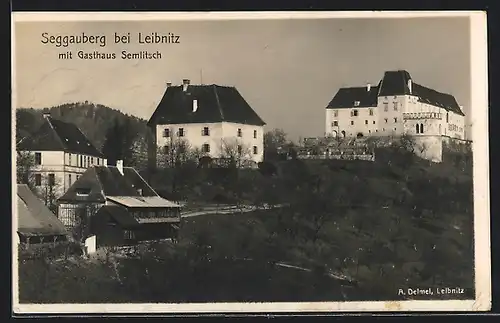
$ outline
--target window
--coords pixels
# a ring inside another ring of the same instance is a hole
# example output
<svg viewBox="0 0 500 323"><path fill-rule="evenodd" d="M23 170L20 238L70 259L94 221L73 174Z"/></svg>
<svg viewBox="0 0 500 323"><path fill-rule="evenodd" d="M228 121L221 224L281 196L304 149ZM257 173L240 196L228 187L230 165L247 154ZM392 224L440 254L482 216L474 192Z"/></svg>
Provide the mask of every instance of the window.
<svg viewBox="0 0 500 323"><path fill-rule="evenodd" d="M449 120L449 115L447 112L446 117L446 121L448 124Z"/></svg>
<svg viewBox="0 0 500 323"><path fill-rule="evenodd" d="M368 125L368 120L365 120L365 124Z"/></svg>
<svg viewBox="0 0 500 323"><path fill-rule="evenodd" d="M242 132L241 128L238 128L237 132L237 136L240 137L242 137Z"/></svg>
<svg viewBox="0 0 500 323"><path fill-rule="evenodd" d="M338 117L338 111L336 110L334 110L334 117Z"/></svg>
<svg viewBox="0 0 500 323"><path fill-rule="evenodd" d="M420 133L423 133L424 131L424 125L422 124L420 124Z"/></svg>
<svg viewBox="0 0 500 323"><path fill-rule="evenodd" d="M79 162L79 167L83 167L83 155L80 155L80 160L79 158L80 164Z"/></svg>
<svg viewBox="0 0 500 323"><path fill-rule="evenodd" d="M135 239L135 235L133 231L129 230L124 230L124 239L128 240L132 240Z"/></svg>
<svg viewBox="0 0 500 323"><path fill-rule="evenodd" d="M355 101L354 104L354 106L359 106L360 105L360 101Z"/></svg>
<svg viewBox="0 0 500 323"><path fill-rule="evenodd" d="M351 121L351 125L354 125L354 121Z"/></svg>
<svg viewBox="0 0 500 323"><path fill-rule="evenodd" d="M70 152L68 155L68 163L71 167L72 163L72 155Z"/></svg>
<svg viewBox="0 0 500 323"><path fill-rule="evenodd" d="M53 174L49 174L48 177L48 182L49 186L54 186L55 184L55 175Z"/></svg>
<svg viewBox="0 0 500 323"><path fill-rule="evenodd" d="M170 137L170 129L164 129L163 133L163 137Z"/></svg>
<svg viewBox="0 0 500 323"><path fill-rule="evenodd" d="M384 119L385 123L388 123L388 118L386 118Z"/></svg>
<svg viewBox="0 0 500 323"><path fill-rule="evenodd" d="M257 146L253 146L253 154L258 154L258 150Z"/></svg>
<svg viewBox="0 0 500 323"><path fill-rule="evenodd" d="M377 122L373 121L373 125L374 124Z"/></svg>
<svg viewBox="0 0 500 323"><path fill-rule="evenodd" d="M41 153L37 153L39 152L35 153L35 165L41 165L42 162L42 158Z"/></svg>
<svg viewBox="0 0 500 323"><path fill-rule="evenodd" d="M89 195L91 190L88 188L78 188L76 191L76 195L79 196L87 196Z"/></svg>
<svg viewBox="0 0 500 323"><path fill-rule="evenodd" d="M202 152L205 153L209 153L210 151L210 145L208 144L203 144L202 147Z"/></svg>
<svg viewBox="0 0 500 323"><path fill-rule="evenodd" d="M395 102L393 103L394 107L394 111L398 111L398 106L397 102Z"/></svg>
<svg viewBox="0 0 500 323"><path fill-rule="evenodd" d="M209 127L204 127L202 133L203 136L209 136Z"/></svg>
<svg viewBox="0 0 500 323"><path fill-rule="evenodd" d="M395 117L394 120L395 123L399 122L398 121L397 117Z"/></svg>
<svg viewBox="0 0 500 323"><path fill-rule="evenodd" d="M91 165L95 164L94 163L94 157L91 157Z"/></svg>
<svg viewBox="0 0 500 323"><path fill-rule="evenodd" d="M388 110L388 103L384 103L384 111L387 112Z"/></svg>
<svg viewBox="0 0 500 323"><path fill-rule="evenodd" d="M71 186L72 182L72 175L70 174L69 173L68 178L69 186Z"/></svg>
<svg viewBox="0 0 500 323"><path fill-rule="evenodd" d="M78 180L80 176L78 175L76 175L76 180Z"/></svg>
<svg viewBox="0 0 500 323"><path fill-rule="evenodd" d="M238 155L241 155L242 153L242 146L240 145L237 146Z"/></svg>
<svg viewBox="0 0 500 323"><path fill-rule="evenodd" d="M185 135L184 130L183 128L179 128L178 132L178 136L181 137L183 137Z"/></svg>
<svg viewBox="0 0 500 323"><path fill-rule="evenodd" d="M257 138L257 130L254 130L253 133L253 137L256 138Z"/></svg>
<svg viewBox="0 0 500 323"><path fill-rule="evenodd" d="M420 129L419 124L416 124L416 133L419 134L420 133Z"/></svg>
<svg viewBox="0 0 500 323"><path fill-rule="evenodd" d="M97 165L100 165L100 158L97 158Z"/></svg>
<svg viewBox="0 0 500 323"><path fill-rule="evenodd" d="M369 109L369 115L372 116L373 116L373 109Z"/></svg>
<svg viewBox="0 0 500 323"><path fill-rule="evenodd" d="M336 126L334 127L338 126L338 121L333 121L332 126Z"/></svg>
<svg viewBox="0 0 500 323"><path fill-rule="evenodd" d="M35 186L41 186L41 174L35 174Z"/></svg>

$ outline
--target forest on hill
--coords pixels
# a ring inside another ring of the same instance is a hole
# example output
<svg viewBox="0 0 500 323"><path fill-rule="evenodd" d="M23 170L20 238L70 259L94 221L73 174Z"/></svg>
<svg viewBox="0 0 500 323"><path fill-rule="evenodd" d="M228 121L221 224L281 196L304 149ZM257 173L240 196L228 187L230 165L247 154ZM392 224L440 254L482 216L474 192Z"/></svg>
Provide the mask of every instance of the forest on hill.
<svg viewBox="0 0 500 323"><path fill-rule="evenodd" d="M146 153L146 137L148 129L145 120L132 115L126 114L118 110L106 106L85 101L85 102L66 103L58 106L47 108L53 118L74 124L88 137L90 141L110 159L123 158L126 165L135 166L137 158L134 154L144 156ZM39 129L43 122L43 113L44 109L24 108L18 108L16 111L16 142L32 134Z"/></svg>
<svg viewBox="0 0 500 323"><path fill-rule="evenodd" d="M84 102L68 103L48 108L51 116L57 119L75 124L90 140L97 148L102 148L106 137L106 132L117 121L121 124L128 122L132 126L132 130L139 134L145 134L147 130L146 124L146 120L127 114L125 114L118 110L99 104L95 104L88 101ZM26 136L31 134L39 128L43 121L43 109L25 108L18 108L16 112L16 137L18 140Z"/></svg>

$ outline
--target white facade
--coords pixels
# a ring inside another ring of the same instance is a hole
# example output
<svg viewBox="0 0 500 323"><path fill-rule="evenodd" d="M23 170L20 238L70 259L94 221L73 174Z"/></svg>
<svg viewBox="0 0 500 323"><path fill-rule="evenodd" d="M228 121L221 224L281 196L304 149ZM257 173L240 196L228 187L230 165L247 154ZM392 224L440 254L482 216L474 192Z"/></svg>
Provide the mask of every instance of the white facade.
<svg viewBox="0 0 500 323"><path fill-rule="evenodd" d="M185 140L190 144L191 148L198 148L203 154L214 158L227 157L224 152L225 148L236 149L241 152L242 159L247 159L257 163L263 161L264 139L264 127L251 125L227 122L220 122L216 123L193 123L156 125L156 144L158 148L164 147L169 145L176 140Z"/></svg>
<svg viewBox="0 0 500 323"><path fill-rule="evenodd" d="M445 136L460 139L465 139L465 116L452 112L440 107L418 101L418 97L411 95L398 95L400 96L382 97L378 97L377 106L369 107L356 107L335 109L334 107L326 109L326 127L325 131L327 136L338 136L352 137L361 136L381 136L409 134L416 136ZM417 124L419 127L417 132Z"/></svg>
<svg viewBox="0 0 500 323"><path fill-rule="evenodd" d="M34 151L30 152L34 155L35 165L33 169L35 186L38 190L44 190L49 188L49 178L53 176L54 180L54 186L55 190L54 195L57 197L61 196L88 168L94 165L106 165L107 160L103 158L86 155L70 153L62 151Z"/></svg>

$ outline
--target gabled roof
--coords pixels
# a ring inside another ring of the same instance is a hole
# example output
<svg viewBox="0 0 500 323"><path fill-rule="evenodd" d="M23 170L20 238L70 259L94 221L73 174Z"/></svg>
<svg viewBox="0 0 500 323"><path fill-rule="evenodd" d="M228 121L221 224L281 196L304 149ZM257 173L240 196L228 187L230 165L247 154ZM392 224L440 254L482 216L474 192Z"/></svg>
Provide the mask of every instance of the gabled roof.
<svg viewBox="0 0 500 323"><path fill-rule="evenodd" d="M213 84L211 85L189 85L186 92L183 91L183 86L169 86L166 90L162 98L155 111L148 122L148 125L167 124L194 123L231 122L252 125L262 126L266 124L250 106L235 87L222 86ZM193 113L193 100L197 100L198 109Z"/></svg>
<svg viewBox="0 0 500 323"><path fill-rule="evenodd" d="M43 151L64 151L70 153L91 155L97 157L104 157L102 154L90 141L76 125L55 119L49 116L47 116L41 126L33 135L23 139L18 144L18 150Z"/></svg>
<svg viewBox="0 0 500 323"><path fill-rule="evenodd" d="M26 184L17 184L17 200L18 208L17 212L18 222L18 232L31 235L68 235L68 232L63 224L34 194Z"/></svg>
<svg viewBox="0 0 500 323"><path fill-rule="evenodd" d="M377 86L371 88L369 93L365 87L341 88L327 106L328 109L354 108L354 101L360 101L360 107L372 107L376 106L378 97L382 96L411 95L418 97L419 102L431 104L463 116L464 115L454 96L434 90L414 82L408 72L404 70L388 71L384 73L384 76ZM408 83L411 79L411 91ZM375 89L379 92L372 93Z"/></svg>
<svg viewBox="0 0 500 323"><path fill-rule="evenodd" d="M138 221L129 213L125 207L112 205L106 205L101 207L95 215L96 218L103 215L107 215L111 217L115 221L123 228L132 228L136 227L140 225Z"/></svg>
<svg viewBox="0 0 500 323"><path fill-rule="evenodd" d="M104 202L107 196L133 196L137 197L144 196L159 196L136 171L131 167L123 167L123 176L116 166L92 166L86 170L84 174L76 181L73 184L59 200L61 202L95 201L100 202ZM84 196L78 193L82 191L86 191ZM142 189L142 195L138 192Z"/></svg>

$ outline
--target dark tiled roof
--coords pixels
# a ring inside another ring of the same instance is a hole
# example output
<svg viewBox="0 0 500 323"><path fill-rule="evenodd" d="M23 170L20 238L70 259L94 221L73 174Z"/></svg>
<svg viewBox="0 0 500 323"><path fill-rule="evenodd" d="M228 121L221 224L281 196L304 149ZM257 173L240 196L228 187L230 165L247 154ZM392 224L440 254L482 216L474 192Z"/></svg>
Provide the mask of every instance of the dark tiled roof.
<svg viewBox="0 0 500 323"><path fill-rule="evenodd" d="M139 222L129 213L125 207L111 205L107 205L100 208L96 214L95 217L101 216L104 214L108 215L114 220L123 228L132 228L140 226Z"/></svg>
<svg viewBox="0 0 500 323"><path fill-rule="evenodd" d="M352 108L355 106L355 102L359 101L359 107L377 107L377 100L378 86L372 86L369 92L366 86L364 87L357 87L341 88L330 102L327 108Z"/></svg>
<svg viewBox="0 0 500 323"><path fill-rule="evenodd" d="M373 87L369 93L366 87L341 88L326 108L334 109L343 108L354 108L354 101L360 101L360 107L373 106L377 106L377 97L384 96L407 95L412 95L417 96L419 101L441 107L447 110L463 116L464 115L454 96L431 89L416 83L412 79L411 86L411 93L407 81L411 79L411 75L405 70L387 71L377 87ZM378 94L372 94L373 90L377 90Z"/></svg>
<svg viewBox="0 0 500 323"><path fill-rule="evenodd" d="M44 151L63 151L71 153L91 155L97 157L104 157L100 151L95 147L76 125L59 120L50 117L46 117L41 127L31 136L20 141L17 148L21 150Z"/></svg>
<svg viewBox="0 0 500 323"><path fill-rule="evenodd" d="M87 169L85 173L71 186L63 196L58 199L62 202L73 201L91 201L104 202L107 196L159 196L133 168L129 167L123 167L124 175L120 173L116 166L94 166ZM77 191L84 190L90 191L88 196L78 196ZM137 191L142 188L142 195Z"/></svg>
<svg viewBox="0 0 500 323"><path fill-rule="evenodd" d="M41 235L67 235L68 233L63 224L34 194L26 184L17 184L17 199L18 207L17 211L18 227L18 232L26 234Z"/></svg>
<svg viewBox="0 0 500 323"><path fill-rule="evenodd" d="M214 85L189 85L188 89L185 93L182 86L172 86L168 87L163 96L155 111L148 122L148 125L163 124L196 123L222 122L223 121L262 126L266 124L249 105L235 87ZM193 100L197 100L198 108L196 112L193 112Z"/></svg>

